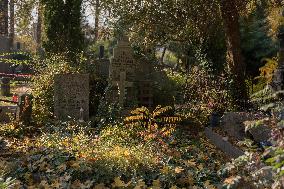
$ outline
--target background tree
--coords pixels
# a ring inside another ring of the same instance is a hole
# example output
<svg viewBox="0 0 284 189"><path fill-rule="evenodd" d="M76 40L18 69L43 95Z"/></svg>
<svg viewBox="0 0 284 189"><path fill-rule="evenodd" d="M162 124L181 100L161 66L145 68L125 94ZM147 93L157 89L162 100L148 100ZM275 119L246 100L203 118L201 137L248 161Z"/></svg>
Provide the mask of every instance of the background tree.
<svg viewBox="0 0 284 189"><path fill-rule="evenodd" d="M8 0L1 0L0 5L0 35L8 36Z"/></svg>
<svg viewBox="0 0 284 189"><path fill-rule="evenodd" d="M84 45L84 41L83 34L81 30L81 20L82 16L81 12L82 4L82 0L66 0L66 2L55 0L43 0L45 8L44 13L45 27L46 41L44 42L44 46L47 52L52 53L67 53L69 58L73 59L76 54L82 52Z"/></svg>
<svg viewBox="0 0 284 189"><path fill-rule="evenodd" d="M14 13L15 4L14 0L10 0L9 4L10 10L10 25L9 23L10 27L9 33L10 41L10 47L12 47L14 42L15 34L15 11Z"/></svg>

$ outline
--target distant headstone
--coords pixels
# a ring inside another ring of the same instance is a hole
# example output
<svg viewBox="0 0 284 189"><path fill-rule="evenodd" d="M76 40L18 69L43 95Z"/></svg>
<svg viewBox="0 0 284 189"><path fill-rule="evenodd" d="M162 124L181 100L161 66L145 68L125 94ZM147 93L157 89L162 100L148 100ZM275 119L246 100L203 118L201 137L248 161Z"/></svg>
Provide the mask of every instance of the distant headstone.
<svg viewBox="0 0 284 189"><path fill-rule="evenodd" d="M94 63L95 65L95 69L96 69L95 71L97 75L103 78L108 78L109 75L109 71L110 63L109 59L97 59L97 61L96 59Z"/></svg>
<svg viewBox="0 0 284 189"><path fill-rule="evenodd" d="M1 81L1 95L4 96L9 96L10 94L10 79L8 78L2 78Z"/></svg>
<svg viewBox="0 0 284 189"><path fill-rule="evenodd" d="M54 100L54 111L56 119L63 120L67 120L71 118L82 121L82 120L87 121L89 118L89 74L59 74L55 76Z"/></svg>

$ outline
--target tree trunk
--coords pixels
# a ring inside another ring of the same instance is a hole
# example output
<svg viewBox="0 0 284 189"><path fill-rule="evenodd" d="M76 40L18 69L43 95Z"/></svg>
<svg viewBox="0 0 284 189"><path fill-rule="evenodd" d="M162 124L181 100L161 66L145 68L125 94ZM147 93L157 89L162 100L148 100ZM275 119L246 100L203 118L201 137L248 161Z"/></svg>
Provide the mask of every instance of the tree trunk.
<svg viewBox="0 0 284 189"><path fill-rule="evenodd" d="M99 25L100 9L100 1L98 0L96 0L95 9L95 41L97 41L99 37Z"/></svg>
<svg viewBox="0 0 284 189"><path fill-rule="evenodd" d="M10 40L10 48L12 49L13 47L15 35L15 15L14 10L15 4L14 0L10 0L10 5L9 3L10 7L10 30L9 34Z"/></svg>
<svg viewBox="0 0 284 189"><path fill-rule="evenodd" d="M235 0L221 0L221 12L224 23L226 33L227 41L227 59L229 67L230 73L232 76L232 82L231 91L234 103L237 107L242 109L247 106L248 98L247 86L245 81L246 77L246 66L241 50L241 38L239 20L239 14L237 9Z"/></svg>
<svg viewBox="0 0 284 189"><path fill-rule="evenodd" d="M37 20L36 37L37 51L39 51L41 47L42 41L42 12L43 14L42 9L42 7L39 3L38 8L38 13L37 17L38 15Z"/></svg>
<svg viewBox="0 0 284 189"><path fill-rule="evenodd" d="M1 0L0 3L0 35L8 37L8 0Z"/></svg>

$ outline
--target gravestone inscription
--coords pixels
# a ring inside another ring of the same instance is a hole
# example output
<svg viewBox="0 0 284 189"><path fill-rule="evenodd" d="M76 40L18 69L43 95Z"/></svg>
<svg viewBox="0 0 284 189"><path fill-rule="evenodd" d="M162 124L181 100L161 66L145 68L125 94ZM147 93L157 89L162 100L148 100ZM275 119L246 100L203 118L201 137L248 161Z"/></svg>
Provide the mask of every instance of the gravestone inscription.
<svg viewBox="0 0 284 189"><path fill-rule="evenodd" d="M89 118L89 74L59 74L55 76L54 100L54 108L55 118L61 120L67 120L71 118L82 121L87 121Z"/></svg>

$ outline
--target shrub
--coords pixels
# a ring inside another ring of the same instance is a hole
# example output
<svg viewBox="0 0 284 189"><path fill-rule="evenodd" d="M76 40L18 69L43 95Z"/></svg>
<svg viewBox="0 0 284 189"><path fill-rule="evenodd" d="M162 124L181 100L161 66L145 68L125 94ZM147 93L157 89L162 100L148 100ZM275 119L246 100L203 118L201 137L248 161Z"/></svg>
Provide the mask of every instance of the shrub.
<svg viewBox="0 0 284 189"><path fill-rule="evenodd" d="M78 68L71 67L67 59L62 55L52 55L42 60L35 58L36 70L36 74L33 79L33 84L34 108L34 116L37 121L42 122L51 118L53 118L54 92L54 77L56 74L71 73L75 73L80 72Z"/></svg>
<svg viewBox="0 0 284 189"><path fill-rule="evenodd" d="M231 101L228 92L226 88L226 76L216 76L211 74L205 70L195 67L192 68L190 73L188 73L187 78L186 85L184 91L184 105L180 106L177 111L182 115L189 118L193 119L202 125L208 124L209 116L214 112L220 114L227 110L231 109Z"/></svg>

